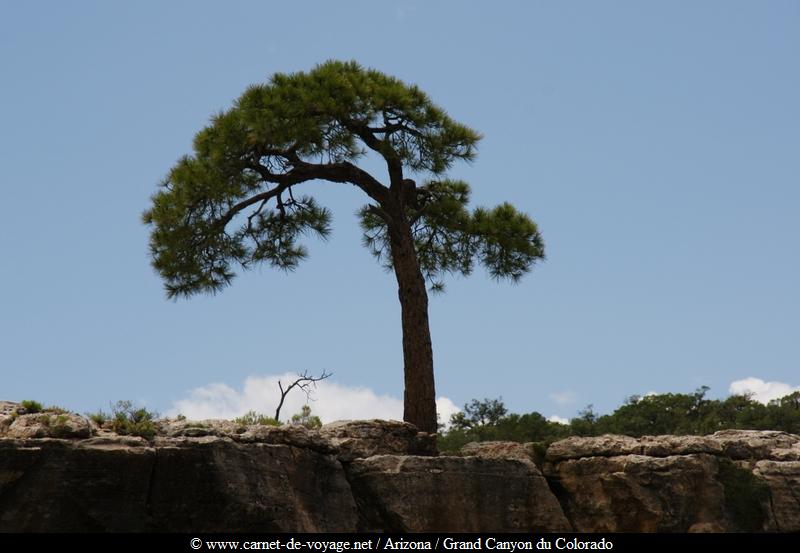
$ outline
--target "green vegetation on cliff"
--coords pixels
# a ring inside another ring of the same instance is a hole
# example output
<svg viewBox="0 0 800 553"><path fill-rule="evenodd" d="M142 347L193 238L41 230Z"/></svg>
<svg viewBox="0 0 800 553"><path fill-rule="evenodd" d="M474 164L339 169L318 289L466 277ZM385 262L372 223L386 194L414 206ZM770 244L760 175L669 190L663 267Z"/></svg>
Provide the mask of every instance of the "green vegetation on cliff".
<svg viewBox="0 0 800 553"><path fill-rule="evenodd" d="M673 434L680 435L703 435L726 429L780 430L800 435L800 392L795 392L765 405L743 395L733 395L723 400L706 399L708 388L704 386L690 394L673 393L631 397L611 414L599 416L590 405L567 424L550 421L537 412L520 415L514 413L508 414L501 400L474 400L451 418L449 430L440 432L438 443L442 451L454 451L471 441L505 440L523 442L550 442L570 436L591 436L605 434L621 434L636 437L647 435Z"/></svg>

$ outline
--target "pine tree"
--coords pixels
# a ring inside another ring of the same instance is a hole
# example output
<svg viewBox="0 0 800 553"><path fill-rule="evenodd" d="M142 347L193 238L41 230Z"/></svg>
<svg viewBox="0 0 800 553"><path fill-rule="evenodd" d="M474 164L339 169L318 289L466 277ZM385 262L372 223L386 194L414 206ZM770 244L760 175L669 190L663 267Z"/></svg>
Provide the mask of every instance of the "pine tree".
<svg viewBox="0 0 800 553"><path fill-rule="evenodd" d="M168 174L142 218L151 227L150 246L153 266L162 275L169 298L217 291L231 283L237 266L245 271L263 262L291 271L307 254L299 239L306 234L329 235L331 214L310 196L298 194L302 184L318 179L357 186L369 199L359 214L366 247L395 273L401 309L405 379L404 419L429 432L436 432L435 389L426 279L435 291L443 288L441 277L449 273L469 274L476 259L496 278L517 280L544 256L544 246L534 221L507 203L491 209L467 210L470 188L465 182L447 179L444 174L456 160L473 161L480 134L453 120L418 87L352 62L327 61L308 72L274 75L268 83L250 86L229 110L220 113L194 138L194 153L181 158ZM356 164L371 150L385 162L387 174L378 178ZM426 179L419 187L409 176Z"/></svg>

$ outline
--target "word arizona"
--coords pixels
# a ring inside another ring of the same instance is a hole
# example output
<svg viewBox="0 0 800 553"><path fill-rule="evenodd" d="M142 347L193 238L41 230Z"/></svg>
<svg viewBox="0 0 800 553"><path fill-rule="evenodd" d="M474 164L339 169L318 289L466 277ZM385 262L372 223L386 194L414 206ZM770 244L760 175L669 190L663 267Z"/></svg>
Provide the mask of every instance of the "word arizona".
<svg viewBox="0 0 800 553"><path fill-rule="evenodd" d="M388 538L382 549L405 550L432 550L433 548L431 541L408 541L402 538L396 539Z"/></svg>

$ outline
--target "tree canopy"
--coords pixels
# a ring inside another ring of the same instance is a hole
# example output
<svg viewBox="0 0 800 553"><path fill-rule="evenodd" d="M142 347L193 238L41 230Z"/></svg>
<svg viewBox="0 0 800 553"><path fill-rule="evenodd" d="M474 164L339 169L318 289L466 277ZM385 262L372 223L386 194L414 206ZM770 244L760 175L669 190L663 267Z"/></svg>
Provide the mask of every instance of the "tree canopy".
<svg viewBox="0 0 800 553"><path fill-rule="evenodd" d="M150 246L153 266L163 278L169 298L217 291L231 283L237 267L245 271L263 262L284 270L293 270L308 253L300 238L306 235L327 236L331 229L331 212L308 194L299 194L298 185L313 192L313 182L321 180L353 185L365 193L369 202L358 212L365 246L396 274L401 305L406 379L406 419L432 432L435 428L433 366L427 315L426 279L434 290L442 290L442 277L449 273L470 274L476 260L486 266L492 277L517 280L544 256L544 245L535 222L506 202L494 208L468 209L470 189L466 182L448 179L445 174L455 161L473 161L480 134L452 119L419 88L353 62L328 61L307 72L274 75L267 83L250 86L228 110L219 113L194 137L193 154L182 157L168 173L142 220L151 227ZM357 164L370 151L384 161L387 174L375 177ZM419 186L409 176L426 179Z"/></svg>
<svg viewBox="0 0 800 553"><path fill-rule="evenodd" d="M143 218L154 227L150 240L154 266L164 278L169 296L217 291L232 281L234 262L247 269L262 261L283 269L293 269L308 253L297 241L303 234L329 235L332 214L309 196L294 196L294 185L319 179L356 184L374 201L360 211L365 242L374 254L389 263L387 212L379 207L388 197L387 187L353 164L370 149L384 156L391 172L401 173L403 167L440 176L455 160L473 160L480 134L454 121L419 89L374 70L364 70L354 62L329 62L308 73L276 74L269 83L250 86L231 109L220 113L194 138L194 155L182 157L170 171ZM470 273L476 254L494 276L518 279L543 255L543 243L534 222L507 203L493 209L466 210L470 191L466 182L440 179L428 181L406 205L414 231L420 266L431 281L445 272ZM265 210L270 199L276 208Z"/></svg>

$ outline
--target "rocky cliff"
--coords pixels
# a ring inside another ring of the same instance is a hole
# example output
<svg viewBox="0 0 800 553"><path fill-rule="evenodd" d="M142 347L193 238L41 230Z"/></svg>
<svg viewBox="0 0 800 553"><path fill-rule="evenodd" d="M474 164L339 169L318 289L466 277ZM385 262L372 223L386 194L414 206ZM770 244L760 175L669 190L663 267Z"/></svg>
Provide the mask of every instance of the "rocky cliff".
<svg viewBox="0 0 800 553"><path fill-rule="evenodd" d="M159 421L157 434L150 440L114 434L75 414L27 414L16 404L0 401L0 531L167 531L171 532L372 531L603 532L800 531L800 437L778 432L727 431L704 437L684 436L569 438L545 448L530 444L498 443L468 444L458 456L436 456L432 438L407 424L393 421L357 421L333 423L315 431L296 426L241 426L228 421Z"/></svg>

